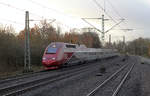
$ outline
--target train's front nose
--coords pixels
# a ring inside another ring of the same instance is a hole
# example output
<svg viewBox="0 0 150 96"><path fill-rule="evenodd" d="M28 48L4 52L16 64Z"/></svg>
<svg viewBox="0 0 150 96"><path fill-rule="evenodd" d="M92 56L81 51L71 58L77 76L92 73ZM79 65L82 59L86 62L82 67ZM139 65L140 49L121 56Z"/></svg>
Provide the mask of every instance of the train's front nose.
<svg viewBox="0 0 150 96"><path fill-rule="evenodd" d="M42 63L43 65L48 67L49 66L55 65L57 63L56 56L52 56L50 55L48 56L43 56L42 61Z"/></svg>
<svg viewBox="0 0 150 96"><path fill-rule="evenodd" d="M42 63L44 67L45 70L53 69L57 69L58 67L58 61L57 61L55 56L51 57L51 56L47 57L43 57Z"/></svg>
<svg viewBox="0 0 150 96"><path fill-rule="evenodd" d="M57 58L58 52L57 53L58 49L59 48L55 48L49 47L48 49L47 47L47 51L46 49L44 56L43 54L42 63L45 67L45 68L50 69L55 69L52 67L56 67L58 64Z"/></svg>

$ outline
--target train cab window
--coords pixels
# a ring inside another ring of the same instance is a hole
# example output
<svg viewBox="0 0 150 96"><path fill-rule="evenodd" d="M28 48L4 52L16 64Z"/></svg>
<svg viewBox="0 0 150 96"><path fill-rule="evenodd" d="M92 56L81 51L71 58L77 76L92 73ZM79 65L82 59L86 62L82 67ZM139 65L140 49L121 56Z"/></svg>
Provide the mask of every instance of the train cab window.
<svg viewBox="0 0 150 96"><path fill-rule="evenodd" d="M76 48L76 45L66 45L66 48Z"/></svg>
<svg viewBox="0 0 150 96"><path fill-rule="evenodd" d="M55 48L49 47L46 52L46 54L55 54L57 50L57 48Z"/></svg>

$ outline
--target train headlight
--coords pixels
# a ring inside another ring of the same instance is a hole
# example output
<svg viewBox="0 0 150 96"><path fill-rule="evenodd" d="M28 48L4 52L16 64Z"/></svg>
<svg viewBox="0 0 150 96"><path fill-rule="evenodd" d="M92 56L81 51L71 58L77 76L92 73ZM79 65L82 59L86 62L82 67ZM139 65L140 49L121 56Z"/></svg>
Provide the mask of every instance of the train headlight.
<svg viewBox="0 0 150 96"><path fill-rule="evenodd" d="M46 58L43 58L43 60L46 60Z"/></svg>
<svg viewBox="0 0 150 96"><path fill-rule="evenodd" d="M54 57L50 59L54 60L57 58Z"/></svg>

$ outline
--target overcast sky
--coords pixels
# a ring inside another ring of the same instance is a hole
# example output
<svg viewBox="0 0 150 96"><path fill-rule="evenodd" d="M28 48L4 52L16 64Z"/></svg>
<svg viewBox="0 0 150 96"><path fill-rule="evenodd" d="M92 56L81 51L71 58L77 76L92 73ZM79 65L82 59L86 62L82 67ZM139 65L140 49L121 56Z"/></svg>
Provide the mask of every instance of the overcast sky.
<svg viewBox="0 0 150 96"><path fill-rule="evenodd" d="M15 28L17 32L22 29L24 28L25 10L28 10L30 13L30 19L40 20L43 18L52 19L56 19L59 24L69 29L70 28L75 28L73 27L81 28L89 25L83 22L80 18L89 17L98 17L100 18L103 13L103 11L92 1L94 0L0 0L0 13L1 11L0 19L0 23L9 25L10 24ZM118 23L122 16L125 20L125 22L121 23L120 26L109 32L106 37L106 39L108 39L107 37L110 33L112 35L113 39L121 39L122 36L125 35L127 40L132 40L141 36L142 37L150 37L149 29L150 21L149 16L150 18L150 0L105 0L106 12L111 16L112 16ZM89 20L90 23L94 24L97 28L101 29L101 21L99 20ZM106 30L108 29L116 23L111 20L107 21L106 22ZM133 31L129 31L127 32L121 31L118 29L125 29L127 28L136 29ZM97 0L97 1L103 8L104 4L104 0ZM31 28L34 24L39 22L31 22ZM108 19L111 19L106 15L105 13L105 17ZM114 12L114 8L115 6L115 10ZM40 6L43 5L45 6Z"/></svg>

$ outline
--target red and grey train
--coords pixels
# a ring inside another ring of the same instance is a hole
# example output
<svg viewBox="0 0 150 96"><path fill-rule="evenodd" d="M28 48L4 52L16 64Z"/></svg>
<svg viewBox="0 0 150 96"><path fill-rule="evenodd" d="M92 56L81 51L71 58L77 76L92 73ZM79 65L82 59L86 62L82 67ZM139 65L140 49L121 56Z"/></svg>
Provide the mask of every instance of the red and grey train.
<svg viewBox="0 0 150 96"><path fill-rule="evenodd" d="M117 50L113 49L103 49L97 48L99 49L95 48L88 48L84 45L74 44L59 42L54 42L49 45L48 46L45 51L42 59L42 64L43 64L45 69L47 70L50 69L56 69L61 67L62 66L71 65L76 64L80 62L85 62L94 60L107 58L117 56L118 54Z"/></svg>

